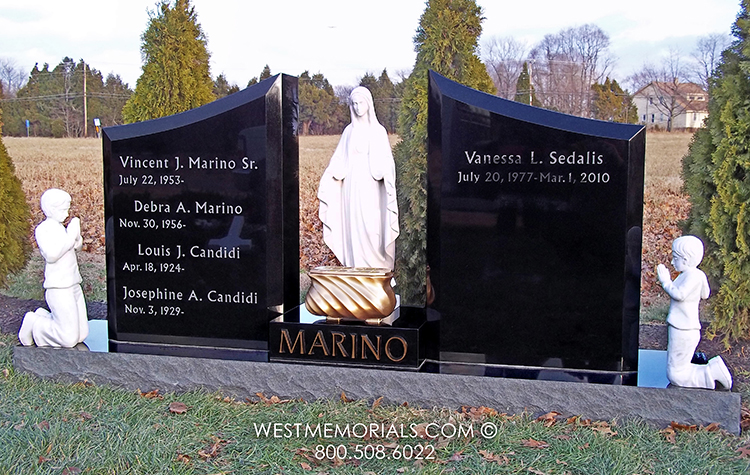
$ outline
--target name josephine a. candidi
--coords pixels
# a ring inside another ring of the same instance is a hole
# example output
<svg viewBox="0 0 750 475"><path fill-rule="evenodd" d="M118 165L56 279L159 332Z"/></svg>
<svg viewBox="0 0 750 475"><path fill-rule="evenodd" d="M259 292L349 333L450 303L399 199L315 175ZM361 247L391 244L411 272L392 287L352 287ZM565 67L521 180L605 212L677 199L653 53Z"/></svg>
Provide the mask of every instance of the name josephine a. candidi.
<svg viewBox="0 0 750 475"><path fill-rule="evenodd" d="M254 305L258 304L258 292L247 292L243 291L229 292L221 292L213 289L206 291L202 298L194 289L186 296L184 292L165 288L153 288L147 289L123 287L122 287L125 300L133 299L150 301L193 301L200 302L205 300L214 303L229 303Z"/></svg>
<svg viewBox="0 0 750 475"><path fill-rule="evenodd" d="M181 200L174 208L174 213L189 213L217 215L241 215L243 211L242 205L234 205L223 202L219 203L210 203L206 201L194 201L194 207L189 204L186 206ZM143 201L136 199L133 201L134 207L134 212L145 213L171 213L174 207L169 203L150 201Z"/></svg>
<svg viewBox="0 0 750 475"><path fill-rule="evenodd" d="M258 169L257 161L244 157L238 160L230 159L222 159L218 157L208 159L199 157L188 157L182 160L179 156L175 156L173 164L174 170L180 170L186 168L190 169L209 170L254 170ZM166 158L152 158L146 159L129 156L119 156L123 168L130 169L170 169L170 159Z"/></svg>

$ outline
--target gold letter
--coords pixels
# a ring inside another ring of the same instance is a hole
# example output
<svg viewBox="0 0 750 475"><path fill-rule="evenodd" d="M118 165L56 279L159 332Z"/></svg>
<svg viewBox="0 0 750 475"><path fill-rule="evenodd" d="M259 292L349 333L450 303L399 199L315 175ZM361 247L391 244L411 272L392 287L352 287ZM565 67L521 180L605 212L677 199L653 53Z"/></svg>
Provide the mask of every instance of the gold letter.
<svg viewBox="0 0 750 475"><path fill-rule="evenodd" d="M319 347L323 349L325 357L329 355L329 351L326 343L324 339L322 330L319 330L316 335L311 345L308 355L313 354L314 348Z"/></svg>
<svg viewBox="0 0 750 475"><path fill-rule="evenodd" d="M349 356L342 344L347 336L343 333L339 332L331 332L332 338L332 356L336 357L336 348L340 349L341 355L345 358Z"/></svg>
<svg viewBox="0 0 750 475"><path fill-rule="evenodd" d="M361 335L362 348L361 355L361 359L367 359L365 350L365 346L369 347L370 350L378 361L380 360L380 343L381 337L379 334L376 338L377 344L377 351L372 342L367 335Z"/></svg>
<svg viewBox="0 0 750 475"><path fill-rule="evenodd" d="M290 342L290 337L287 329L281 329L281 336L279 353L284 353L283 346L285 340L290 353L293 353L298 341L300 342L300 354L304 356L305 349L304 330L299 330L296 338L293 345Z"/></svg>
<svg viewBox="0 0 750 475"><path fill-rule="evenodd" d="M386 342L385 347L385 351L387 356L390 360L394 362L398 362L404 359L407 353L408 345L406 341L402 337L398 336L390 337ZM389 347L390 342L395 339L401 341L403 348L403 353L399 359L395 359L392 354Z"/></svg>

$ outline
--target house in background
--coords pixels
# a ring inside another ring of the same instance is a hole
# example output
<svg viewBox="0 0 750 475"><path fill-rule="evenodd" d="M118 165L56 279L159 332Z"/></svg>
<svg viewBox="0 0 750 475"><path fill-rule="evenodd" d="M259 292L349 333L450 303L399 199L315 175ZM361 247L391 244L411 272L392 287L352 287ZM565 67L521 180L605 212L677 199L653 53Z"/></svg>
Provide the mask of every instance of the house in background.
<svg viewBox="0 0 750 475"><path fill-rule="evenodd" d="M694 83L682 83L676 81L672 82L652 82L637 91L633 96L633 100L638 110L639 123L651 128L656 127L667 130L694 130L701 127L704 120L708 115L708 93L698 85Z"/></svg>

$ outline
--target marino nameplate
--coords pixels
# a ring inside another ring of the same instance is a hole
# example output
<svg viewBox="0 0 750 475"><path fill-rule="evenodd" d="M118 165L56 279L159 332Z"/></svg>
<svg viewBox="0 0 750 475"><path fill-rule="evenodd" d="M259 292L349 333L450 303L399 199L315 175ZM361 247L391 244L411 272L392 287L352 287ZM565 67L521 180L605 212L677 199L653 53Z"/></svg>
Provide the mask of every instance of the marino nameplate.
<svg viewBox="0 0 750 475"><path fill-rule="evenodd" d="M273 320L270 325L269 349L271 361L342 365L360 367L377 367L407 370L419 370L426 357L426 344L428 339L424 309L401 307L401 317L392 325L367 325L345 321L334 323L323 318L310 321L300 321L300 309L295 309Z"/></svg>
<svg viewBox="0 0 750 475"><path fill-rule="evenodd" d="M277 76L247 89L188 112L141 123L104 129L104 145L109 315L112 341L124 342L265 350L267 346L269 311L283 312L284 307L297 304L289 295L298 295L298 230L296 108L296 78Z"/></svg>

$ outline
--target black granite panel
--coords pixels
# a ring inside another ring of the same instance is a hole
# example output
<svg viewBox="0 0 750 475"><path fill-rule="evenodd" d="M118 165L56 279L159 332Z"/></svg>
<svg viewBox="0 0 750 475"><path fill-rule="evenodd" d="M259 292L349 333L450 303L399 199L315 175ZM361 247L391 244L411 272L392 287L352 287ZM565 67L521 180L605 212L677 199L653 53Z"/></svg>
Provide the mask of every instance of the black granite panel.
<svg viewBox="0 0 750 475"><path fill-rule="evenodd" d="M428 196L428 233L427 252L436 299L430 308L440 317L440 362L559 368L575 370L629 372L637 368L638 320L645 133L643 127L583 119L536 108L477 92L431 72L429 95Z"/></svg>
<svg viewBox="0 0 750 475"><path fill-rule="evenodd" d="M259 349L267 349L269 310L279 313L299 302L298 256L298 207L297 78L280 75L191 111L159 119L103 129L110 339L127 349L125 342L135 342Z"/></svg>

